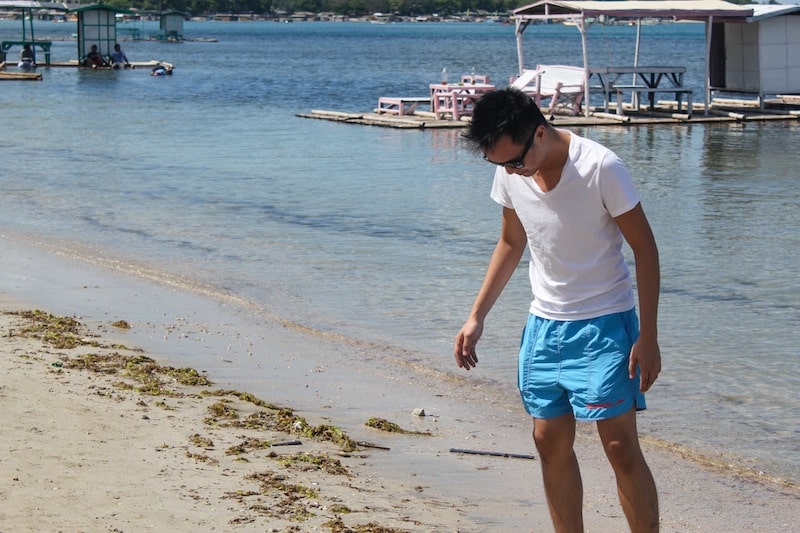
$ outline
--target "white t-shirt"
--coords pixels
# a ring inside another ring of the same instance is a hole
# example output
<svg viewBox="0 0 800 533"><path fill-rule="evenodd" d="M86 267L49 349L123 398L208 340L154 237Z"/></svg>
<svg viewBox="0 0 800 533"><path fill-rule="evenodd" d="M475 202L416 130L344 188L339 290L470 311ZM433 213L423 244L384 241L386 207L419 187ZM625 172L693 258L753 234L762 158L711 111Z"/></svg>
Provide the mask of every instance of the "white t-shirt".
<svg viewBox="0 0 800 533"><path fill-rule="evenodd" d="M495 174L491 197L500 204L515 211L526 231L530 253L529 276L534 298L529 309L531 313L544 318L558 320L581 320L629 310L635 306L631 277L622 253L623 236L613 218L632 210L640 201L631 176L622 160L602 145L571 133L569 154L559 182L554 189L544 193L532 178L506 172L505 167L498 167Z"/></svg>

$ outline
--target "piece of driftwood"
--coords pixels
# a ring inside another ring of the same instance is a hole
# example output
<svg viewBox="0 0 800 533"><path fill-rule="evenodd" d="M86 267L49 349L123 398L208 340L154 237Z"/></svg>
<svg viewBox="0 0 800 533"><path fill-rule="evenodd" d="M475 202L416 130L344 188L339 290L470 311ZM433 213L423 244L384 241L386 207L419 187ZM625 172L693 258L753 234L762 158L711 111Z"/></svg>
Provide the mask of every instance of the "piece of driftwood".
<svg viewBox="0 0 800 533"><path fill-rule="evenodd" d="M279 446L301 445L303 443L299 440L290 440L288 441L284 441L276 442L271 444L272 447Z"/></svg>
<svg viewBox="0 0 800 533"><path fill-rule="evenodd" d="M491 456L524 459L534 460L537 458L532 455L511 453L503 452L486 451L452 448L450 450L451 453L456 453Z"/></svg>
<svg viewBox="0 0 800 533"><path fill-rule="evenodd" d="M390 450L390 448L376 444L365 441L359 441L355 444L362 447L378 449L383 450Z"/></svg>

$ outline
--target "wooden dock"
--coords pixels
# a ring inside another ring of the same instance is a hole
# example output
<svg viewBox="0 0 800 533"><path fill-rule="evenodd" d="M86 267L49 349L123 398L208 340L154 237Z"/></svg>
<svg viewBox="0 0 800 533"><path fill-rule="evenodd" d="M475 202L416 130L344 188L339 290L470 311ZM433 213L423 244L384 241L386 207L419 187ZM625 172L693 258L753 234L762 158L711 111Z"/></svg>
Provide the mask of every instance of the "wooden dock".
<svg viewBox="0 0 800 533"><path fill-rule="evenodd" d="M40 81L42 80L42 76L39 72L25 71L9 71L5 70L6 62L0 62L0 80L17 80Z"/></svg>
<svg viewBox="0 0 800 533"><path fill-rule="evenodd" d="M800 96L790 95L766 100L762 110L755 101L732 99L713 99L707 116L701 104L694 104L692 115L676 112L677 102L661 101L651 110L644 107L638 110L625 106L624 115L603 112L599 109L591 113L589 117L557 113L551 117L551 122L557 126L628 126L662 124L686 124L800 120ZM465 128L469 122L469 117L462 117L461 120L436 119L432 112L414 110L412 114L401 115L380 113L375 110L362 113L353 113L325 110L311 110L311 112L296 115L300 117L354 124L405 129Z"/></svg>

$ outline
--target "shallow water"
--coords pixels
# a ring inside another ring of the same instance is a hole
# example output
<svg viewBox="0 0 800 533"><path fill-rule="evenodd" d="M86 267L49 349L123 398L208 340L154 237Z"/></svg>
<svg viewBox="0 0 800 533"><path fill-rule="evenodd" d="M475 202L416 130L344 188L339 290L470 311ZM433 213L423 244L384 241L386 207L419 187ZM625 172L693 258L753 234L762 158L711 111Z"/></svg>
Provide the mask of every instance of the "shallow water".
<svg viewBox="0 0 800 533"><path fill-rule="evenodd" d="M490 24L222 23L186 23L187 37L216 37L219 42L122 42L130 60L162 59L176 64L174 76L155 78L140 70L115 72L42 67L43 82L4 82L0 96L2 107L0 229L72 243L113 260L145 262L154 268L233 295L293 322L410 350L421 365L453 372L452 339L468 312L499 229L499 207L488 198L492 170L460 145L457 131L404 131L330 123L296 117L315 108L354 111L372 109L381 95L422 96L445 65L450 73L487 72L499 85L513 73L516 62L513 28ZM799 391L800 297L796 257L800 251L800 155L795 147L800 129L794 122L755 124L585 128L575 131L611 146L632 168L661 250L663 281L660 328L665 370L648 399L650 410L641 418L642 432L707 453L727 455L743 465L800 482L800 408ZM477 378L514 388L516 347L530 296L523 265L489 317ZM688 84L700 90L703 25L677 24L645 27L641 62L686 64ZM526 31L527 62L580 64L580 41L576 30L556 25ZM592 28L592 64L626 62L636 29L623 27ZM37 37L67 38L74 29L71 24L37 23ZM53 60L68 60L76 55L75 41L54 41ZM0 37L16 35L18 23L2 21Z"/></svg>

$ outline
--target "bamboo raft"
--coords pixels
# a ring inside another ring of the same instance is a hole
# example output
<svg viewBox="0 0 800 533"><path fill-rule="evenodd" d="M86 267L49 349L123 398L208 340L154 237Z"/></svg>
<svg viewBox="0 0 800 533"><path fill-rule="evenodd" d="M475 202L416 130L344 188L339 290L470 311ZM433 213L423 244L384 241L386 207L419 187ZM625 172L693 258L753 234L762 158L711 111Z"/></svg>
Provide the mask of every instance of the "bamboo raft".
<svg viewBox="0 0 800 533"><path fill-rule="evenodd" d="M43 81L43 76L40 72L28 71L12 71L6 70L7 63L4 61L0 63L0 80L14 80ZM163 67L169 70L175 68L172 64L164 61L150 60L151 61L130 62L131 69L152 69L156 67ZM63 62L53 62L49 64L39 66L45 68L67 67L78 68L90 68L80 64L77 60ZM110 66L104 67L99 70L113 70Z"/></svg>
<svg viewBox="0 0 800 533"><path fill-rule="evenodd" d="M677 112L677 101L659 101L653 109L648 109L646 105L635 111L626 103L623 116L598 110L591 112L589 117L557 113L550 117L553 124L557 126L623 126L665 124L684 124L771 121L787 121L800 120L800 95L782 95L765 101L763 110L755 100L714 98L711 102L708 116L702 104L694 104L691 117L685 113ZM469 122L469 117L462 117L461 120L437 119L432 112L415 110L412 114L400 115L379 113L377 109L362 113L350 113L337 111L312 109L310 113L297 114L298 117L333 121L336 122L403 129L426 129L465 128Z"/></svg>
<svg viewBox="0 0 800 533"><path fill-rule="evenodd" d="M23 71L5 71L6 63L5 61L0 63L0 80L19 80L40 81L43 79L41 74L37 72Z"/></svg>

